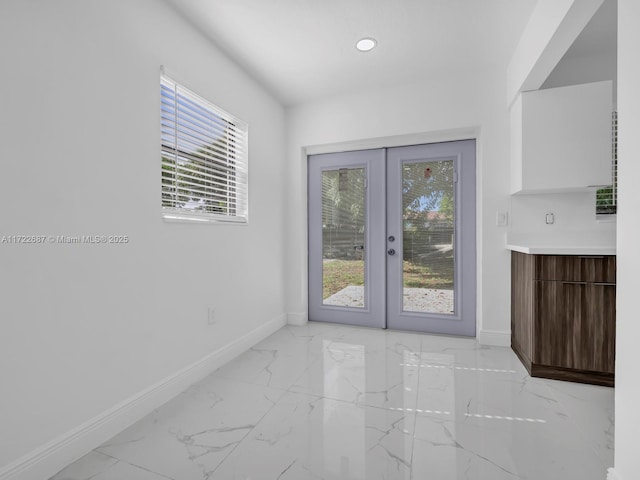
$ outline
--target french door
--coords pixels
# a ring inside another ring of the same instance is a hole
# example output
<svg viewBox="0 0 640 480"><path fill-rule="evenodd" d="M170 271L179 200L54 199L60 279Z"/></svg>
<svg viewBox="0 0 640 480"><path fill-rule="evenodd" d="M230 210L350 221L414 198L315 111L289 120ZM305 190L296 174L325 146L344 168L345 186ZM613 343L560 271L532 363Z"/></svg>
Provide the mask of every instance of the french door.
<svg viewBox="0 0 640 480"><path fill-rule="evenodd" d="M316 155L308 156L309 234L309 320L467 336L475 336L476 286L475 215L475 140Z"/></svg>

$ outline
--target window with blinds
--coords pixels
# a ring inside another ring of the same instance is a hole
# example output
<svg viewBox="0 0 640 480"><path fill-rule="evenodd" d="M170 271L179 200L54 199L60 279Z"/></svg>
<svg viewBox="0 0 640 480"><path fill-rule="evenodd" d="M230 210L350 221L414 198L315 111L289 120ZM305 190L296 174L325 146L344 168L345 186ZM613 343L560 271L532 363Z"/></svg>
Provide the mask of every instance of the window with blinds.
<svg viewBox="0 0 640 480"><path fill-rule="evenodd" d="M596 215L615 215L617 212L617 160L618 124L617 112L613 111L612 116L612 185L596 190Z"/></svg>
<svg viewBox="0 0 640 480"><path fill-rule="evenodd" d="M178 220L238 222L244 223L248 222L248 166L247 161L248 125L167 77L161 75L161 148L162 210L164 218Z"/></svg>

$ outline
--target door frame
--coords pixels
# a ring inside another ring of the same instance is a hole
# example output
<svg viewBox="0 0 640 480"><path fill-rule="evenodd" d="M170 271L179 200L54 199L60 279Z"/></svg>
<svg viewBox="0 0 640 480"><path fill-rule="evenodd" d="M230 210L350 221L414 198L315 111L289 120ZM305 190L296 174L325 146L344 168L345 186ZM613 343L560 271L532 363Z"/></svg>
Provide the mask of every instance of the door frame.
<svg viewBox="0 0 640 480"><path fill-rule="evenodd" d="M476 176L475 202L476 208L476 231L475 235L476 259L476 339L483 333L481 328L482 320L482 257L480 249L483 227L481 220L482 216L482 193L481 176L483 160L480 146L482 139L480 128L472 126L460 128L400 135L366 138L362 139L303 146L300 150L301 169L299 178L302 183L302 196L300 200L304 203L302 223L299 228L303 229L302 271L299 280L302 286L301 300L305 306L305 313L290 313L288 323L295 325L304 325L309 320L309 287L308 283L309 277L308 261L309 255L308 218L308 155L396 147L464 140L475 140Z"/></svg>

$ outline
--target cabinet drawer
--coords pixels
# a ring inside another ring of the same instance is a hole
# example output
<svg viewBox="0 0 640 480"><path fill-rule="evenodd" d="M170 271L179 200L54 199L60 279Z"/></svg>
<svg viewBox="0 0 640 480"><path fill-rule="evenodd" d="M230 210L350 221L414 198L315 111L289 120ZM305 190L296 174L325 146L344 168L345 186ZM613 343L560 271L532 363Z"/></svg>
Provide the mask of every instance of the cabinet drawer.
<svg viewBox="0 0 640 480"><path fill-rule="evenodd" d="M536 280L582 282L615 284L616 280L616 256L581 256L571 255L567 256L557 255L538 255L536 258Z"/></svg>

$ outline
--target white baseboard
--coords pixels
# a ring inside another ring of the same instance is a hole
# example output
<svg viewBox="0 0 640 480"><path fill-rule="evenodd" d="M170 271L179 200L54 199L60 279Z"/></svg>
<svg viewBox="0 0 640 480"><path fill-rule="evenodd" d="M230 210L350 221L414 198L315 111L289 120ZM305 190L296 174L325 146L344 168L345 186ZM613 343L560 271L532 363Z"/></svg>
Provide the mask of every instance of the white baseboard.
<svg viewBox="0 0 640 480"><path fill-rule="evenodd" d="M511 333L506 331L484 330L480 330L480 331L477 337L480 344L483 345L495 346L510 347L511 345Z"/></svg>
<svg viewBox="0 0 640 480"><path fill-rule="evenodd" d="M307 315L306 311L301 313L288 313L287 316L287 323L290 325L300 326L304 325L309 322L308 321Z"/></svg>
<svg viewBox="0 0 640 480"><path fill-rule="evenodd" d="M618 475L613 467L610 467L607 472L607 480L622 480L622 478Z"/></svg>
<svg viewBox="0 0 640 480"><path fill-rule="evenodd" d="M221 348L107 410L95 417L0 469L0 480L21 480L48 479L69 464L83 456L115 435L179 394L193 384L286 325L288 315L282 314Z"/></svg>

